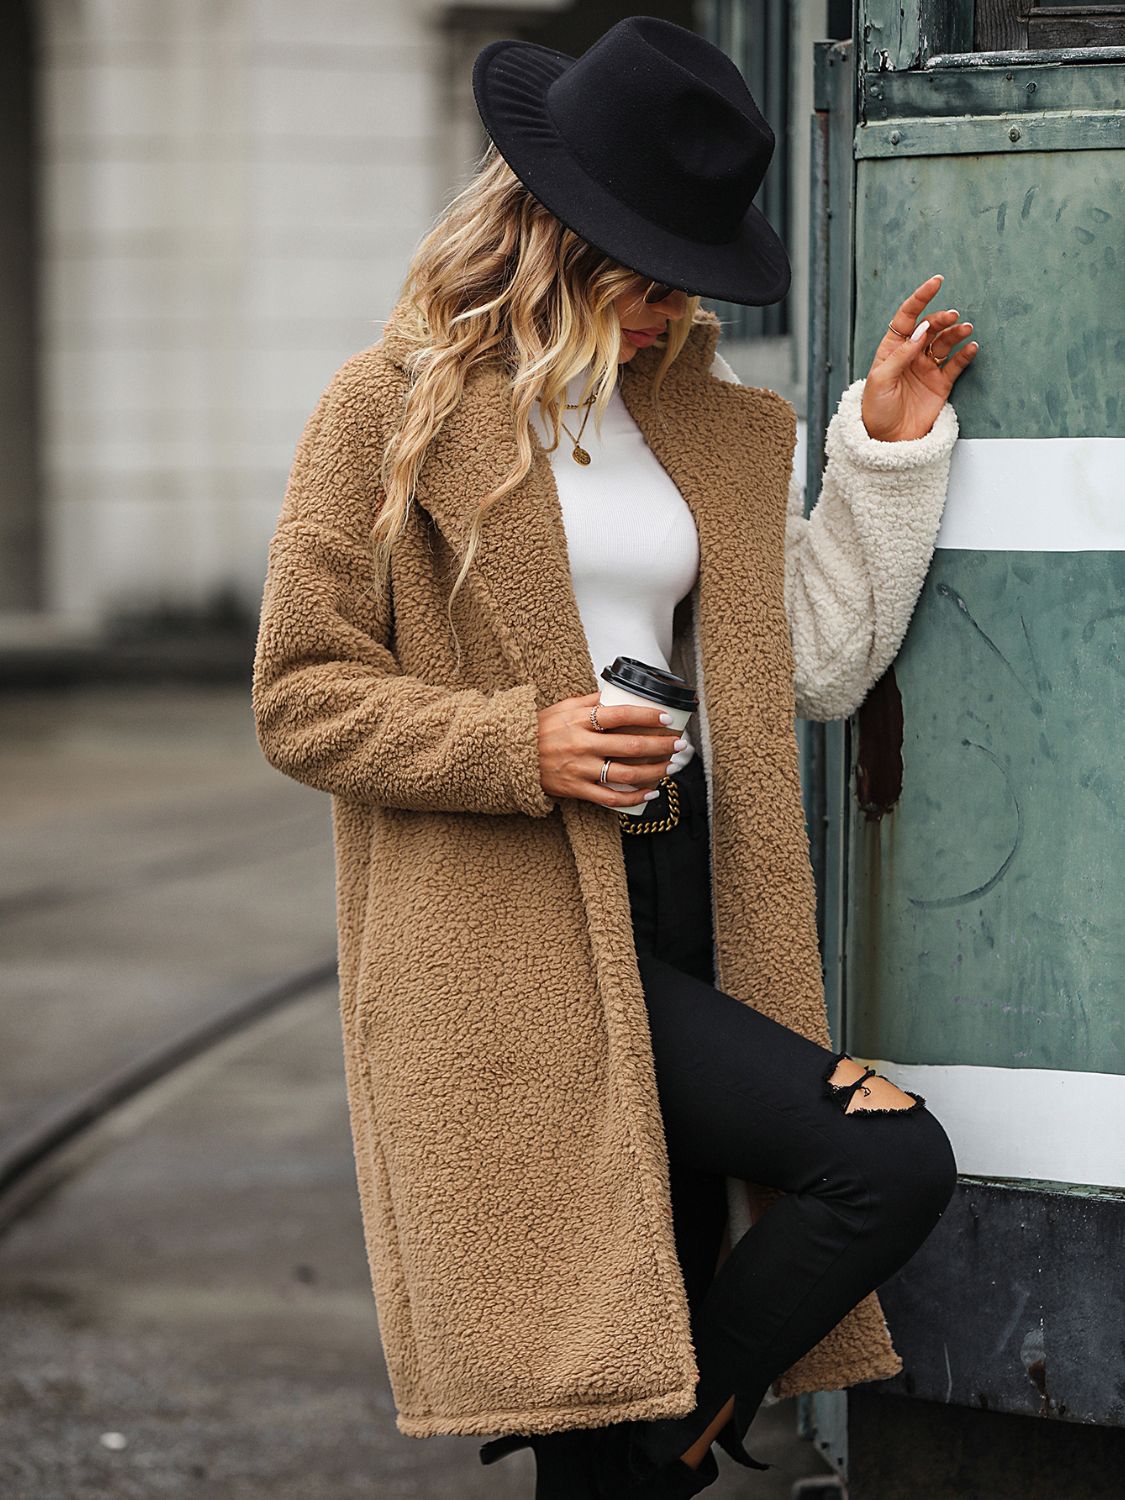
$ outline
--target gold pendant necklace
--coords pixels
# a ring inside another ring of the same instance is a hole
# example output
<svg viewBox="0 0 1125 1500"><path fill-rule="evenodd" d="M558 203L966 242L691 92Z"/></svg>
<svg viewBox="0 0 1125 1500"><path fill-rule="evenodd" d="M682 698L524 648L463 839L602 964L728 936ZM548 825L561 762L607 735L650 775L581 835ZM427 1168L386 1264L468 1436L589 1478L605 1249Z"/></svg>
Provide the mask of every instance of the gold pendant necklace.
<svg viewBox="0 0 1125 1500"><path fill-rule="evenodd" d="M574 443L572 454L574 461L584 466L589 465L591 461L590 453L582 447L579 440L589 417L594 399L592 396L587 402L583 403L586 409L577 437L570 431L562 421L560 415L560 424ZM571 409L568 404L567 409Z"/></svg>

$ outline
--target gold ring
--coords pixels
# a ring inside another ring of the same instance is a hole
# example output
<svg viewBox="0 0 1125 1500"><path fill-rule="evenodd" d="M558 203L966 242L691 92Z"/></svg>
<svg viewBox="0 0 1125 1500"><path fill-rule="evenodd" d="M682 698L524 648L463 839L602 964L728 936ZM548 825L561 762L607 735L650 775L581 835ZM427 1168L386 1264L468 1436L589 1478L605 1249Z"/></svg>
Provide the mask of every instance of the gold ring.
<svg viewBox="0 0 1125 1500"><path fill-rule="evenodd" d="M599 704L597 703L590 708L590 718L593 728L599 732L609 732L605 727L600 725L597 721L596 715Z"/></svg>
<svg viewBox="0 0 1125 1500"><path fill-rule="evenodd" d="M908 339L910 335L903 334L893 326L893 322L887 324L887 327L890 332L903 339Z"/></svg>

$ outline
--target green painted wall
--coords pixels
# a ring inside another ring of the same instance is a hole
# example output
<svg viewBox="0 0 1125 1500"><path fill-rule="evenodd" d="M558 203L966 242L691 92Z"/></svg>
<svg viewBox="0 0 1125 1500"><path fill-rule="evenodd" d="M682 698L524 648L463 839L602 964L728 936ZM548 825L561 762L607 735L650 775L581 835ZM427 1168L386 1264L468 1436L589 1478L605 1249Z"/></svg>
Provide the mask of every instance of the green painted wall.
<svg viewBox="0 0 1125 1500"><path fill-rule="evenodd" d="M941 550L936 552L904 645L881 691L902 695L901 792L895 805L873 819L859 803L854 765L849 803L846 999L848 1044L861 1054L910 1062L1125 1072L1125 903L1125 671L1120 646L1125 613L1125 552ZM950 131L948 154L858 160L853 368L861 374L904 294L937 270L947 278L932 308L956 307L973 322L982 353L953 391L962 439L1125 436L1122 367L1125 344L1125 181L1120 150L956 154L957 137ZM861 712L853 724L853 761L886 762L900 753L891 715Z"/></svg>
<svg viewBox="0 0 1125 1500"><path fill-rule="evenodd" d="M1120 365L1125 344L1125 171L1121 151L1092 150L1026 154L865 159L857 163L856 276L857 298L852 367L864 374L887 323L902 298L928 276L941 271L946 279L931 308L956 307L973 325L982 349L971 371L958 382L953 398L964 437L1125 436L1125 399Z"/></svg>
<svg viewBox="0 0 1125 1500"><path fill-rule="evenodd" d="M1125 865L1125 667L1119 647L1125 611L1125 553L942 551L936 555L902 651L892 670L903 702L902 797L894 810L870 821L852 797L848 995L849 1037L858 1053L902 1061L1125 1072L1125 919L1120 882Z"/></svg>

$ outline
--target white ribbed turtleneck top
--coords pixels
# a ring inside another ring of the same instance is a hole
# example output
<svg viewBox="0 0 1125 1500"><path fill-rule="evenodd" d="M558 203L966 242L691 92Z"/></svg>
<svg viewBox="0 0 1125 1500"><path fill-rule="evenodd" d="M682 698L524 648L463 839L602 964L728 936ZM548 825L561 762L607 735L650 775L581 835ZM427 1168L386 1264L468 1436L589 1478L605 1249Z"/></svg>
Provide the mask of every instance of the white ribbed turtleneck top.
<svg viewBox="0 0 1125 1500"><path fill-rule="evenodd" d="M690 509L674 482L652 452L625 405L618 386L611 397L599 437L592 410L582 432L581 445L592 457L588 466L572 459L573 442L563 430L557 450L548 453L557 487L564 522L573 586L596 679L601 683L601 670L621 654L670 670L673 609L696 582L699 562L698 534ZM578 434L585 411L565 409L561 418L571 433ZM581 398L585 374L570 380L565 401L575 403ZM530 420L544 447L552 440L533 405ZM688 735L689 745L678 757L686 765L695 752Z"/></svg>

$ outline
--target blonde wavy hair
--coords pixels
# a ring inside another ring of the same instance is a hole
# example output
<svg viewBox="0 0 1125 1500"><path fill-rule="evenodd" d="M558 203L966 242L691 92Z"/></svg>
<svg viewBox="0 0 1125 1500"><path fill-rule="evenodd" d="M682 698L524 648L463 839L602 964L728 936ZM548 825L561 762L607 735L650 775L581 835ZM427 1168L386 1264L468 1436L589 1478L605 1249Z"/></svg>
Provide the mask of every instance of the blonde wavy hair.
<svg viewBox="0 0 1125 1500"><path fill-rule="evenodd" d="M417 247L396 301L405 303L400 327L410 347L405 363L410 384L400 423L385 445L379 474L383 497L370 533L378 587L388 582L393 544L406 526L417 476L431 440L459 402L469 370L484 361L501 359L508 368L518 460L496 489L481 498L471 524L465 556L449 597L448 618L455 641L451 606L476 553L484 514L527 477L533 457L528 415L535 401L552 440L547 452L558 447L568 380L591 364L591 373L580 400L597 395L591 410L598 433L618 376L619 321L612 303L633 284L641 297L653 284L598 251L560 221L528 191L490 141L473 178L451 201ZM690 335L692 324L702 320L700 296L691 296L684 317L670 321L668 333L656 344L664 350L651 387L656 402L664 376Z"/></svg>

